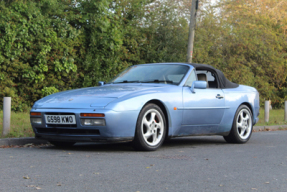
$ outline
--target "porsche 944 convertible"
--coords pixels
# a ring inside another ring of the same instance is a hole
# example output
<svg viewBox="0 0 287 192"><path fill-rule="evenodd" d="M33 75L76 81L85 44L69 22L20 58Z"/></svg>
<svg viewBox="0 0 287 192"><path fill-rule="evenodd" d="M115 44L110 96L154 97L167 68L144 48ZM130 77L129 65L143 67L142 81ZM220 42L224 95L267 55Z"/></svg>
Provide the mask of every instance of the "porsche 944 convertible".
<svg viewBox="0 0 287 192"><path fill-rule="evenodd" d="M130 142L135 149L149 151L158 149L166 139L184 136L213 135L222 135L227 142L234 143L246 143L251 137L253 126L258 122L259 110L259 93L255 88L230 82L221 71L209 65L188 63L151 63L131 66L107 83L99 82L99 86L65 91L47 96L35 102L30 112L31 125L35 133L35 137L47 140L57 146L68 146L80 142Z"/></svg>

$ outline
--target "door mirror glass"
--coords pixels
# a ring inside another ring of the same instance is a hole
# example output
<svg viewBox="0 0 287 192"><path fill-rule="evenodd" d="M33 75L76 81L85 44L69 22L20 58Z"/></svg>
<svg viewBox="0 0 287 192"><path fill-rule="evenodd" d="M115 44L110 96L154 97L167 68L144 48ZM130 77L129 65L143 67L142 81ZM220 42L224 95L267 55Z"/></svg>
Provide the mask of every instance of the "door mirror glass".
<svg viewBox="0 0 287 192"><path fill-rule="evenodd" d="M207 82L205 81L195 81L191 84L193 85L190 87L191 92L194 93L195 93L195 88L198 89L206 89L207 87Z"/></svg>

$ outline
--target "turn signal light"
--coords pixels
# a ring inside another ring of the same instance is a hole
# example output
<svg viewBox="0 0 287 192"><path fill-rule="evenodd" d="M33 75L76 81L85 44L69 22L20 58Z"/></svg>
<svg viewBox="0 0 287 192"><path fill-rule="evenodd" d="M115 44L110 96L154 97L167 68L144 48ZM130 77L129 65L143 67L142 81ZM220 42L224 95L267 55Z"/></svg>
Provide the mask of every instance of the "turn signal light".
<svg viewBox="0 0 287 192"><path fill-rule="evenodd" d="M80 116L83 117L105 117L105 114L89 113L81 113Z"/></svg>
<svg viewBox="0 0 287 192"><path fill-rule="evenodd" d="M39 112L31 112L30 115L33 116L41 116L41 113Z"/></svg>

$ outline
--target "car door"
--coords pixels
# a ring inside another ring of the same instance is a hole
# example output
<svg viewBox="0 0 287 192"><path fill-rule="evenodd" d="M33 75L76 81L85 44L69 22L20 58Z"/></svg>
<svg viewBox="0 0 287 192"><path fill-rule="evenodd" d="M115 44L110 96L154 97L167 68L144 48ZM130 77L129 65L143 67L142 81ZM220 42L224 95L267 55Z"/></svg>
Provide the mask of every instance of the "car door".
<svg viewBox="0 0 287 192"><path fill-rule="evenodd" d="M188 125L193 126L197 125L209 127L211 126L215 127L219 125L222 119L223 115L225 111L225 101L224 92L218 88L212 83L216 82L215 76L212 76L211 73L212 72L204 71L207 75L207 80L210 81L208 84L215 86L215 87L209 87L209 86L205 89L194 89L194 93L191 91L190 86L183 87L183 95L182 93L183 101L183 114L182 125Z"/></svg>
<svg viewBox="0 0 287 192"><path fill-rule="evenodd" d="M225 109L225 103L224 94L221 89L195 89L195 93L192 93L189 87L183 87L183 114L182 125L219 125L222 119Z"/></svg>

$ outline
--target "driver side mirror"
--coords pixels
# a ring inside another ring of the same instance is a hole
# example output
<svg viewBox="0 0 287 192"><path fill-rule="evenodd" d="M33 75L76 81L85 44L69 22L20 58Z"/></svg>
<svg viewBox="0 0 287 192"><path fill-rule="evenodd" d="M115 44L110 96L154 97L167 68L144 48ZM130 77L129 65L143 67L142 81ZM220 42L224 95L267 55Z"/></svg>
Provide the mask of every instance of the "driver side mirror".
<svg viewBox="0 0 287 192"><path fill-rule="evenodd" d="M103 86L105 83L106 82L100 81L98 82L98 86Z"/></svg>
<svg viewBox="0 0 287 192"><path fill-rule="evenodd" d="M195 88L200 89L206 89L207 87L207 82L205 81L195 81L191 84L193 85L190 87L192 93L195 93L195 89L194 91Z"/></svg>

